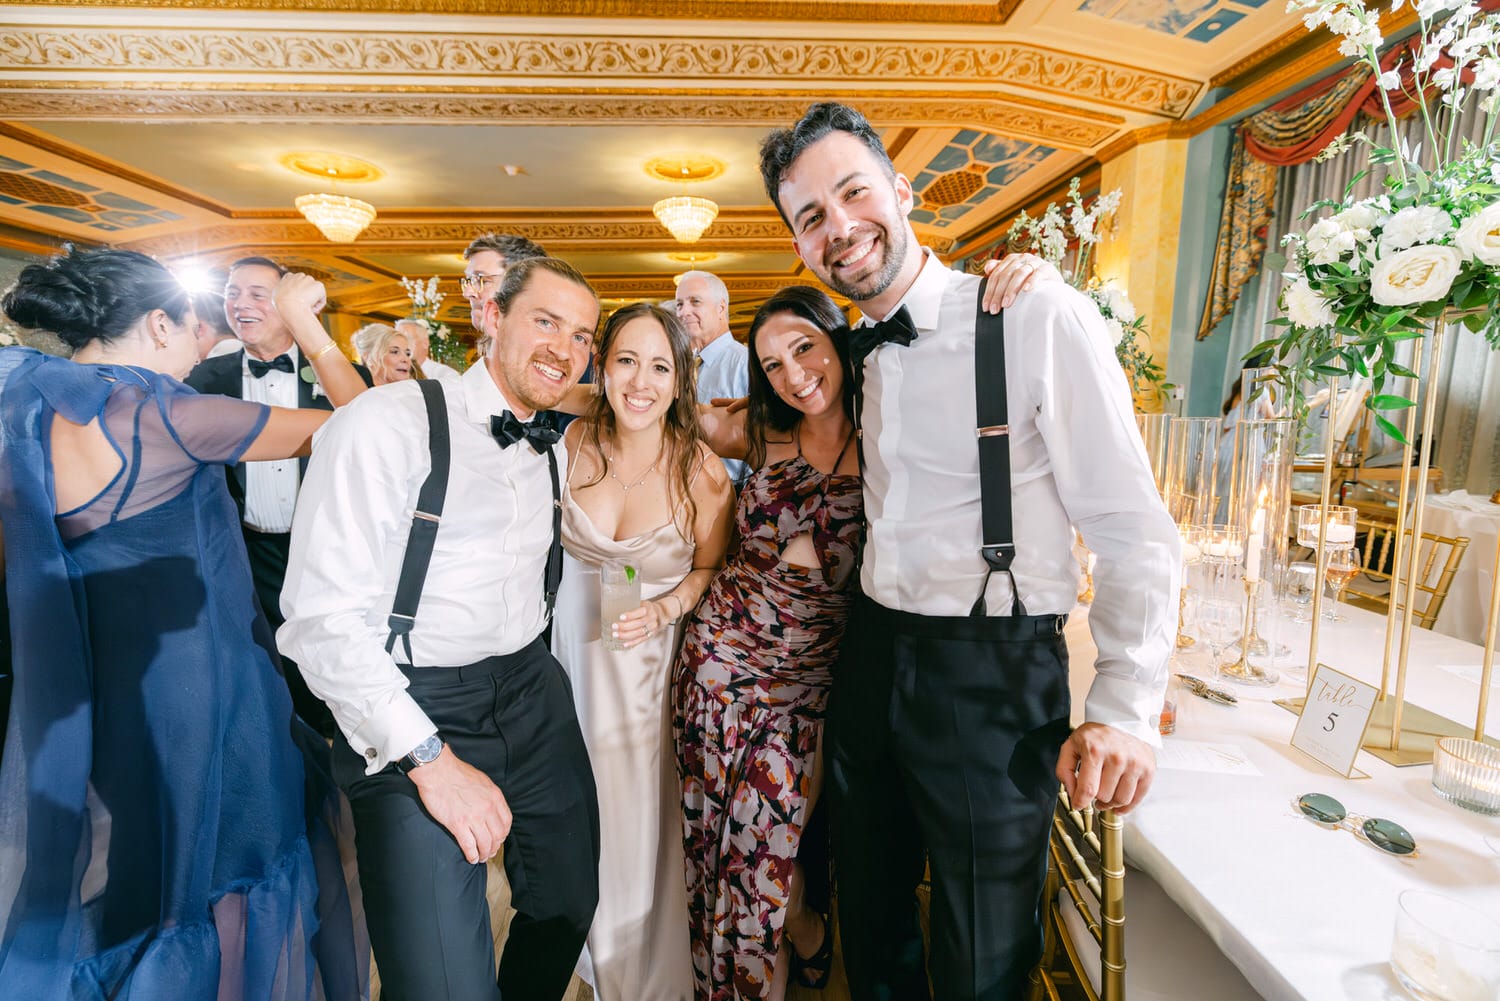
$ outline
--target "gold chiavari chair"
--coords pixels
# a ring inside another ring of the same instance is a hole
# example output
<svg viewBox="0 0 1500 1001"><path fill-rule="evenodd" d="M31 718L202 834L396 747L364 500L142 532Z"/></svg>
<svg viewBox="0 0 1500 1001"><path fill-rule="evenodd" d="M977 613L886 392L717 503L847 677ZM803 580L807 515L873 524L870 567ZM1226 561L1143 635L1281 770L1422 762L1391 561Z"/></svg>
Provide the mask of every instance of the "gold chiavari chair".
<svg viewBox="0 0 1500 1001"><path fill-rule="evenodd" d="M1063 976L1091 1001L1125 1001L1125 896L1122 822L1112 811L1074 809L1065 790L1060 791L1054 813L1044 905L1044 954L1033 979L1032 1001L1060 1001L1059 982ZM1070 929L1080 922L1070 922L1065 909L1071 907L1081 920L1091 941L1079 942ZM1098 952L1098 964L1088 963L1089 953ZM1064 961L1070 972L1057 972Z"/></svg>
<svg viewBox="0 0 1500 1001"><path fill-rule="evenodd" d="M1448 537L1422 532L1422 542L1413 561L1413 574L1416 580L1417 594L1412 613L1413 622L1421 628L1432 629L1470 542L1468 537ZM1344 592L1346 603L1384 614L1390 606L1392 573L1395 559L1396 526L1391 522L1357 519L1357 531L1363 535L1363 541L1357 545L1361 573ZM1363 581L1386 585L1380 592L1361 587ZM1405 533L1409 544L1411 533L1409 528ZM1398 595L1397 608L1402 609Z"/></svg>

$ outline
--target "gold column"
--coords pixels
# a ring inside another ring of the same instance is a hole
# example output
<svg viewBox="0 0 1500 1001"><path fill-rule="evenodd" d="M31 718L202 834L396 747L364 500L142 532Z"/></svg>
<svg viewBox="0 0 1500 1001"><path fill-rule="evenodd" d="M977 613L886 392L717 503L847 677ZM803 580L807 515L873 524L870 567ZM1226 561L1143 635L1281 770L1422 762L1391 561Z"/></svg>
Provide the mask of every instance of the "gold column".
<svg viewBox="0 0 1500 1001"><path fill-rule="evenodd" d="M1146 138L1102 163L1101 191L1122 190L1123 198L1115 219L1115 233L1098 246L1095 268L1096 276L1125 290L1150 331L1149 350L1158 365L1165 369L1171 337L1188 140L1167 138L1163 127L1161 138ZM1154 411L1161 409L1159 400L1137 400L1138 406Z"/></svg>

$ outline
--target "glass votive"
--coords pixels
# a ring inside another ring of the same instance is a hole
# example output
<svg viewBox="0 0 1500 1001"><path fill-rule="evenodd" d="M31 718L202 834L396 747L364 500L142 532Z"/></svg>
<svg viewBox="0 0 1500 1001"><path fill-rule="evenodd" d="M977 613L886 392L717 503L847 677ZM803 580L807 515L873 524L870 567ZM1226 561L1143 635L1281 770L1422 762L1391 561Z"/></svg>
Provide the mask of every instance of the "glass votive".
<svg viewBox="0 0 1500 1001"><path fill-rule="evenodd" d="M1400 893L1391 956L1391 967L1404 988L1420 1001L1491 1001L1500 996L1500 924L1474 908L1441 894L1418 890L1407 890Z"/></svg>
<svg viewBox="0 0 1500 1001"><path fill-rule="evenodd" d="M1500 815L1500 749L1468 738L1445 737L1437 740L1433 758L1432 787L1441 798L1472 811L1487 815Z"/></svg>

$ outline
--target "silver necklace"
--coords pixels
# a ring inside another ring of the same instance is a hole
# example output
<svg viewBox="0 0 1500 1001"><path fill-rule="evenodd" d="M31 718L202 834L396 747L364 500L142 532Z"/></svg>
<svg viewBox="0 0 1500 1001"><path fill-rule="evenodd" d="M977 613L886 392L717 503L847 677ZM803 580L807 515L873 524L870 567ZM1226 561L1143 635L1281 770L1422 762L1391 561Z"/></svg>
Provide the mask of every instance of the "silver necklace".
<svg viewBox="0 0 1500 1001"><path fill-rule="evenodd" d="M620 480L615 472L612 445L609 453L605 454L606 464L606 469L610 478L620 485L622 492L627 495L630 490L640 485L656 468L665 450L665 437L655 459L633 483L627 485Z"/></svg>

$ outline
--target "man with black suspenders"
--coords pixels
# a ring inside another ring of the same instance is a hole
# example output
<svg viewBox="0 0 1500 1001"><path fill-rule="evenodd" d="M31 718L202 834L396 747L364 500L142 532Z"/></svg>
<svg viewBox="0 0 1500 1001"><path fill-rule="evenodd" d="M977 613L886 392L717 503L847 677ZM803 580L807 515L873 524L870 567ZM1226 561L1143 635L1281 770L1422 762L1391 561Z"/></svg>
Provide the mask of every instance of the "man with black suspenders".
<svg viewBox="0 0 1500 1001"><path fill-rule="evenodd" d="M762 177L804 263L829 287L853 300L867 317L849 338L868 525L860 584L833 684L824 739L845 963L855 1001L916 1001L930 996L913 891L928 865L932 881L930 973L934 995L944 1001L1021 999L1041 950L1040 905L1049 822L1060 779L1078 803L1129 811L1145 795L1154 772L1155 716L1160 711L1174 629L1178 535L1155 490L1122 375L1098 311L1084 296L1058 282L1039 285L998 317L979 309L980 278L948 270L919 246L908 219L913 193L862 114L837 104L819 104L791 128L769 135L762 147ZM1073 525L1098 557L1090 623L1100 654L1082 725L1072 731L1063 626L1077 594Z"/></svg>
<svg viewBox="0 0 1500 1001"><path fill-rule="evenodd" d="M569 983L597 903L598 811L592 774L565 674L540 639L561 575L559 469L567 469L563 444L535 413L554 406L585 370L599 317L599 301L580 273L559 260L538 257L511 266L482 310L488 353L453 386L425 379L370 390L321 429L295 517L279 641L301 662L310 689L328 703L344 737L335 741L334 774L350 798L365 911L385 1001L558 1001ZM516 914L496 978L484 865L502 847Z"/></svg>

